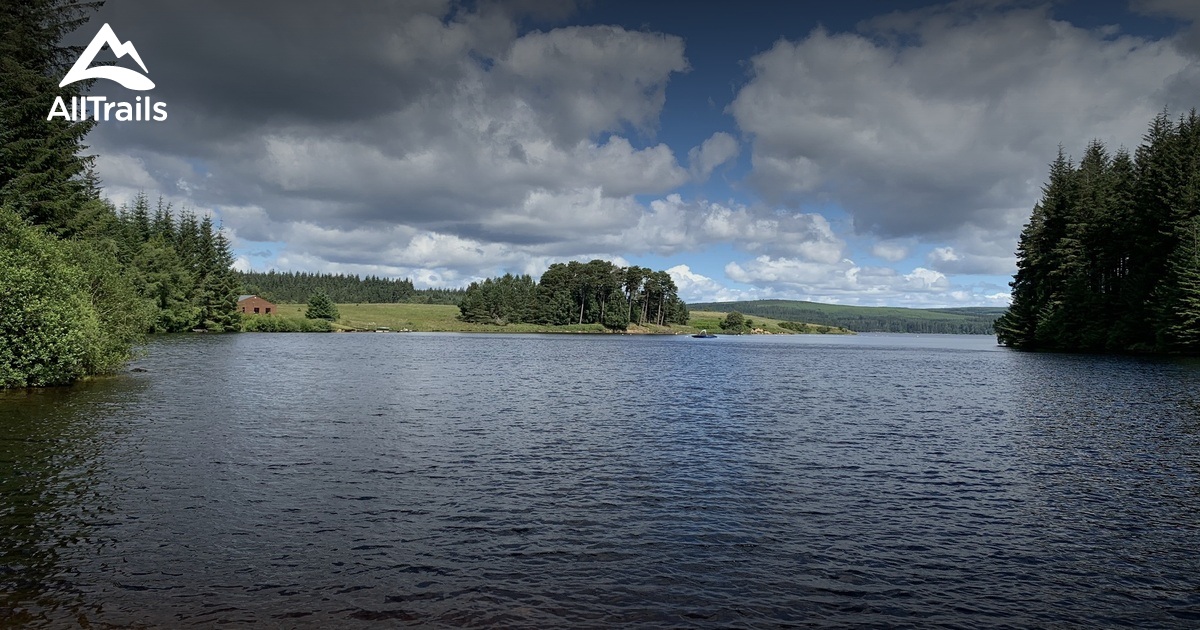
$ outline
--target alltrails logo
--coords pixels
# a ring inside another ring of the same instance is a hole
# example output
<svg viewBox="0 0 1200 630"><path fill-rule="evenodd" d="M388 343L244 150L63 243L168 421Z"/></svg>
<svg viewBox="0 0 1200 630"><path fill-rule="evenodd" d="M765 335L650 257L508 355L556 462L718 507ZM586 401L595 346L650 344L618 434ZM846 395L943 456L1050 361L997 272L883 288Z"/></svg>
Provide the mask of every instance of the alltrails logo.
<svg viewBox="0 0 1200 630"><path fill-rule="evenodd" d="M148 77L131 69L115 66L90 66L106 43L118 58L128 55L148 74L146 67L132 42L121 42L107 22L101 28L60 83L60 88L80 80L107 79L118 83L127 89L141 91L150 90L156 86ZM108 102L107 97L101 96L72 97L69 109L63 96L57 96L46 120L60 117L73 122L83 121L89 118L99 121L115 120L120 121L163 121L167 119L166 102L155 102L148 96L137 96L134 102Z"/></svg>

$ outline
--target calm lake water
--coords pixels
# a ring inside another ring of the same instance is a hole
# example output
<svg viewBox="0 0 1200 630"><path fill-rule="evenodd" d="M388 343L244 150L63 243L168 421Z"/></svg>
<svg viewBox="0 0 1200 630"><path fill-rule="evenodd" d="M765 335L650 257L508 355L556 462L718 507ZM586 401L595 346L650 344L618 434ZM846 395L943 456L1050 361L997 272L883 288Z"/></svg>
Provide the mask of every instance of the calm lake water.
<svg viewBox="0 0 1200 630"><path fill-rule="evenodd" d="M1191 627L1200 627L1200 364L1186 361L1024 354L998 348L991 337L859 335L731 338L413 334L243 335L156 338L135 365L147 370L59 390L0 394L0 625L39 627L364 627L414 625L428 627Z"/></svg>

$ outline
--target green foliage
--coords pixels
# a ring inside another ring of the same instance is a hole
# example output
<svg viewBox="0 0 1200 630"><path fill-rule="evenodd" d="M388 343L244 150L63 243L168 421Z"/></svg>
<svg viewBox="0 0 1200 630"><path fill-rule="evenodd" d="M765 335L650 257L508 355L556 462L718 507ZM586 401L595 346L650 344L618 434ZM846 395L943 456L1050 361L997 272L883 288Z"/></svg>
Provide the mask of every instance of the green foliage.
<svg viewBox="0 0 1200 630"><path fill-rule="evenodd" d="M154 304L139 291L139 275L131 269L132 256L138 252L111 205L99 199L99 185L81 140L94 123L45 119L56 95L69 99L87 89L88 81L59 88L57 82L81 50L60 45L63 37L86 21L88 12L99 4L51 0L32 0L0 5L0 139L0 387L64 385L84 376L116 370L129 359L133 345L156 318Z"/></svg>
<svg viewBox="0 0 1200 630"><path fill-rule="evenodd" d="M337 307L327 294L322 291L318 291L311 296L308 301L308 307L305 313L305 318L310 319L318 319L330 321L338 319L339 315Z"/></svg>
<svg viewBox="0 0 1200 630"><path fill-rule="evenodd" d="M323 291L336 303L395 303L458 304L465 290L460 289L415 289L411 279L391 279L369 276L362 278L355 275L271 271L266 272L238 272L242 293L259 295L275 303L303 303L317 290Z"/></svg>
<svg viewBox="0 0 1200 630"><path fill-rule="evenodd" d="M237 309L237 297L241 288L239 278L232 269L233 258L226 235L207 216L200 220L189 210L174 216L169 205L160 200L152 212L146 195L138 193L131 208L109 209L107 218L102 216L88 231L93 232L101 229L117 243L116 257L125 265L138 295L155 309L155 314L145 332L181 332L199 329L211 332L236 331L240 329L240 314Z"/></svg>
<svg viewBox="0 0 1200 630"><path fill-rule="evenodd" d="M249 315L242 318L241 324L243 332L332 332L332 327L330 322L324 319L314 319L308 318L259 315Z"/></svg>
<svg viewBox="0 0 1200 630"><path fill-rule="evenodd" d="M688 308L677 296L677 289L669 274L636 267L622 268L599 259L586 263L572 262L551 264L536 284L529 275L490 278L469 285L460 302L460 321L504 325L512 323L536 323L556 326L598 324L612 330L624 330L631 324L687 324Z"/></svg>
<svg viewBox="0 0 1200 630"><path fill-rule="evenodd" d="M72 263L67 246L42 230L29 226L10 207L0 207L0 278L4 278L4 290L0 292L0 373L0 387L46 386L67 384L89 373L89 367L104 363L105 344L102 339L99 317L87 294L88 278L81 268Z"/></svg>
<svg viewBox="0 0 1200 630"><path fill-rule="evenodd" d="M488 278L481 282L471 283L459 304L462 322L487 323L500 325L533 321L538 307L538 286L529 275L514 276L509 274L499 278Z"/></svg>
<svg viewBox="0 0 1200 630"><path fill-rule="evenodd" d="M868 307L825 304L803 301L779 300L757 300L753 301L706 303L689 305L694 310L727 312L734 310L753 316L787 321L806 322L860 332L883 332L937 334L991 334L993 320L1005 311L999 308L972 308L916 309L892 307Z"/></svg>
<svg viewBox="0 0 1200 630"><path fill-rule="evenodd" d="M785 321L777 324L782 328L800 333L813 334L832 334L839 333L842 329L830 326L815 324L790 321Z"/></svg>
<svg viewBox="0 0 1200 630"><path fill-rule="evenodd" d="M57 233L65 233L74 216L89 197L89 190L82 176L91 159L81 155L82 140L94 124L94 120L71 122L58 117L46 120L56 96L69 100L83 92L92 82L73 83L61 88L57 85L82 49L61 45L63 37L87 21L87 13L100 3L77 3L66 0L27 0L0 4L0 108L0 205L6 205L33 224L43 225Z"/></svg>
<svg viewBox="0 0 1200 630"><path fill-rule="evenodd" d="M189 297L196 288L195 272L186 266L170 241L157 234L137 251L133 260L133 268L136 272L141 295L158 310L152 326L153 332L177 332L190 330L199 322L200 310Z"/></svg>
<svg viewBox="0 0 1200 630"><path fill-rule="evenodd" d="M999 342L1016 348L1077 351L1125 351L1200 352L1200 243L1200 120L1194 111L1173 124L1163 112L1152 121L1143 142L1132 157L1124 150L1111 157L1100 142L1091 143L1077 167L1061 151L1050 167L1050 177L1018 244L1018 271L1012 282L1012 307L995 323Z"/></svg>
<svg viewBox="0 0 1200 630"><path fill-rule="evenodd" d="M1200 216L1190 218L1183 227L1181 243L1171 261L1173 276L1176 281L1164 319L1163 339L1166 345L1173 350L1194 354L1200 353Z"/></svg>
<svg viewBox="0 0 1200 630"><path fill-rule="evenodd" d="M132 348L152 325L158 315L155 306L140 297L135 283L117 258L118 244L110 239L68 241L63 244L72 262L82 270L86 284L85 294L99 321L99 333L93 342L85 367L87 374L111 373L121 368L132 356Z"/></svg>
<svg viewBox="0 0 1200 630"><path fill-rule="evenodd" d="M742 334L752 330L752 322L746 318L743 314L737 311L732 311L720 322L719 327L726 332L730 334Z"/></svg>

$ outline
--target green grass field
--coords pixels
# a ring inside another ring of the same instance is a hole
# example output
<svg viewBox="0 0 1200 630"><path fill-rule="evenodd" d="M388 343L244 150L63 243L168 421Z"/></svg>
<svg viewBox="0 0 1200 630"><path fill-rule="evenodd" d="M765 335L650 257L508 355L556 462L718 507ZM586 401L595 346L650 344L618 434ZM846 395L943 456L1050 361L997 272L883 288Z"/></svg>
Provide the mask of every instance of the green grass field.
<svg viewBox="0 0 1200 630"><path fill-rule="evenodd" d="M374 330L387 327L393 331L436 332L498 332L521 333L603 333L610 332L598 324L551 326L532 324L511 324L503 326L462 322L457 319L459 308L451 305L402 304L338 304L340 317L334 324L334 328L340 330ZM690 334L705 328L715 334L721 334L719 324L726 314L715 312L697 311L692 313L688 326L632 326L629 332L647 334ZM774 334L792 334L796 332L779 327L780 320L752 317L755 327ZM279 304L277 313L286 317L303 317L306 304ZM815 327L810 332L822 332ZM839 329L830 332L850 332Z"/></svg>
<svg viewBox="0 0 1200 630"><path fill-rule="evenodd" d="M842 328L812 324L804 324L802 330L795 330L782 327L783 320L754 316L750 316L753 328L762 330L766 333L775 334L854 334L849 330ZM727 312L711 311L690 311L689 326L695 329L704 329L713 334L721 334L720 323L727 316Z"/></svg>
<svg viewBox="0 0 1200 630"><path fill-rule="evenodd" d="M395 304L337 304L340 317L334 324L335 328L343 330L375 330L382 327L393 331L434 332L501 332L524 333L607 333L603 326L597 324L562 326L547 326L532 324L513 324L502 326L461 322L457 318L460 312L458 306L448 305L399 303ZM278 308L281 315L302 317L307 306L303 304L279 304Z"/></svg>

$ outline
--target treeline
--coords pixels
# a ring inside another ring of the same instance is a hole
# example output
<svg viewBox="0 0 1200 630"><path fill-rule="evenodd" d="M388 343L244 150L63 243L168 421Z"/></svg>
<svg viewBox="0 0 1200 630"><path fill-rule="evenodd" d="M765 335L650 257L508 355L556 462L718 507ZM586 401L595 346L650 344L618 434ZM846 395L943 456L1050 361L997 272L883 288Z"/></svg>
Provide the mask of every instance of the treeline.
<svg viewBox="0 0 1200 630"><path fill-rule="evenodd" d="M993 334L993 322L1004 310L993 308L919 309L893 307L871 307L827 304L804 301L780 300L756 300L752 301L694 304L690 306L695 310L728 312L735 309L745 314L779 320L803 322L847 329L856 332L877 332L931 334Z"/></svg>
<svg viewBox="0 0 1200 630"><path fill-rule="evenodd" d="M1049 178L1018 243L1018 270L1012 283L1012 305L996 325L999 342L1016 348L1074 351L1138 351L1200 353L1200 120L1194 110L1174 123L1165 112L1156 117L1133 155L1123 148L1112 154L1098 141L1090 143L1078 165L1065 156L1061 148L1049 171Z"/></svg>
<svg viewBox="0 0 1200 630"><path fill-rule="evenodd" d="M460 304L460 319L467 322L503 324L512 323L530 323L557 325L597 323L614 330L624 330L631 324L687 324L688 307L677 295L678 289L668 273L635 266L620 267L603 260L593 260L587 263L572 262L552 264L536 283L529 275L514 276L510 274L473 283L466 290Z"/></svg>
<svg viewBox="0 0 1200 630"><path fill-rule="evenodd" d="M254 294L276 303L306 303L315 293L324 292L334 303L399 303L458 304L466 290L462 289L416 289L409 278L392 279L373 276L360 277L356 275L300 272L283 272L273 270L266 272L239 272L241 285L245 294Z"/></svg>
<svg viewBox="0 0 1200 630"><path fill-rule="evenodd" d="M66 384L84 376L117 370L129 359L132 345L146 333L198 330L218 332L241 330L237 302L239 284L233 271L229 243L209 217L198 218L190 211L174 217L162 201L151 214L145 195L138 195L133 206L117 209L85 187L77 211L39 224L22 203L4 198L0 218L0 388Z"/></svg>
<svg viewBox="0 0 1200 630"><path fill-rule="evenodd" d="M46 120L55 95L69 100L86 90L90 81L58 86L61 78L81 51L61 44L63 37L83 24L97 4L42 0L0 4L4 37L0 39L0 217L0 388L67 384L85 376L119 369L131 356L132 347L148 330L219 329L235 326L237 281L229 268L228 245L212 223L184 213L174 220L163 207L152 216L143 195L133 208L121 213L101 198L99 183L91 171L83 140L96 121Z"/></svg>
<svg viewBox="0 0 1200 630"><path fill-rule="evenodd" d="M199 330L220 332L240 330L240 316L236 307L240 284L232 265L234 260L228 240L208 215L198 219L194 212L185 210L176 217L160 197L152 213L145 193L138 193L132 207L124 206L114 212L115 221L105 221L102 232L93 227L92 234L101 233L118 244L118 257L139 296L147 303L154 317L144 332L159 333Z"/></svg>
<svg viewBox="0 0 1200 630"><path fill-rule="evenodd" d="M782 328L799 333L810 334L832 334L844 332L846 330L839 327L802 322L784 321L777 324Z"/></svg>

